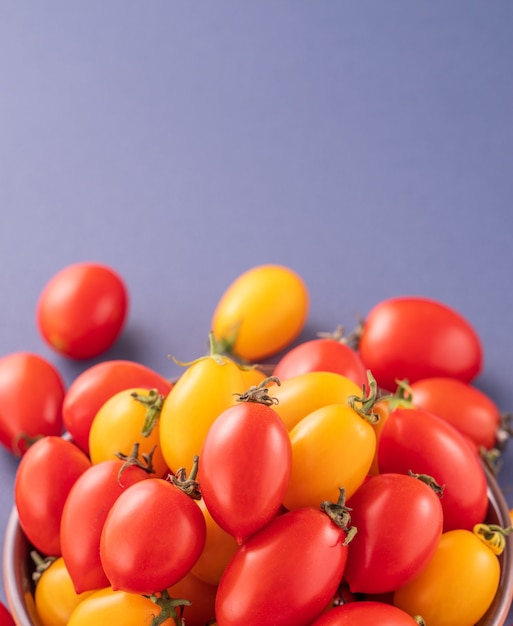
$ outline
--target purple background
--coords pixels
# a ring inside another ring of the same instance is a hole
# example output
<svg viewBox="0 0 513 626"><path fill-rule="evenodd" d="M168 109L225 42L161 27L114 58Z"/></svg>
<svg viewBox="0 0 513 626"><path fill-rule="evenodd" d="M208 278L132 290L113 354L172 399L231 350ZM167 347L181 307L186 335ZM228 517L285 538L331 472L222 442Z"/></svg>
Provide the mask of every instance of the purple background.
<svg viewBox="0 0 513 626"><path fill-rule="evenodd" d="M188 361L204 353L212 312L224 288L245 269L266 262L287 264L305 277L312 298L305 338L343 323L348 329L379 300L395 295L418 294L436 298L456 308L476 327L485 347L485 368L477 383L506 411L513 411L512 289L513 249L513 5L510 0L419 3L406 0L344 2L328 1L193 2L113 0L84 2L3 0L0 9L0 354L21 350L37 351L57 365L68 384L90 363L72 363L50 352L38 334L33 313L41 288L56 271L75 261L96 260L112 265L125 279L132 297L129 322L119 344L106 357L136 358L170 377L179 373L169 354ZM17 461L0 449L0 533L4 530L12 502L12 485ZM509 505L513 506L513 451L508 448L500 476Z"/></svg>

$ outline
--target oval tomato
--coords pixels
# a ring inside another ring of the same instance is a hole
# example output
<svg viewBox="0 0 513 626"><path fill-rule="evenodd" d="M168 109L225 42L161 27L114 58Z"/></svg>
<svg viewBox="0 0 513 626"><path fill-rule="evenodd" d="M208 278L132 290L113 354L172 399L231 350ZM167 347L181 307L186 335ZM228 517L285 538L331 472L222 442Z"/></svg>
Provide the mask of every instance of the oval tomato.
<svg viewBox="0 0 513 626"><path fill-rule="evenodd" d="M16 625L13 618L5 605L1 602L0 603L0 623L4 626L16 626Z"/></svg>
<svg viewBox="0 0 513 626"><path fill-rule="evenodd" d="M14 498L20 525L26 536L38 551L47 556L61 556L60 527L62 513L66 499L74 483L91 465L89 458L73 443L60 437L48 436L35 442L27 451L21 460L15 477L14 490Z"/></svg>
<svg viewBox="0 0 513 626"><path fill-rule="evenodd" d="M331 404L316 410L305 417L289 432L292 446L292 466L289 484L283 502L284 506L290 510L306 506L319 506L322 500L336 500L340 484L344 486L347 498L350 498L366 477L375 454L376 440L372 425L347 404Z"/></svg>
<svg viewBox="0 0 513 626"><path fill-rule="evenodd" d="M283 380L312 371L324 371L333 372L345 376L357 384L360 388L367 383L367 371L358 353L351 347L340 340L329 338L318 338L303 342L287 351L276 364L273 375Z"/></svg>
<svg viewBox="0 0 513 626"><path fill-rule="evenodd" d="M380 602L363 600L334 607L329 610L312 622L311 626L411 626L418 626L418 622L409 614L394 606Z"/></svg>
<svg viewBox="0 0 513 626"><path fill-rule="evenodd" d="M274 517L280 508L287 488L290 475L292 451L288 432L284 423L272 407L260 402L261 392L266 390L265 381L253 393L241 396L237 405L228 408L215 420L207 434L200 455L199 481L203 498L210 513L217 523L240 543Z"/></svg>
<svg viewBox="0 0 513 626"><path fill-rule="evenodd" d="M229 563L219 583L216 601L216 616L218 626L260 626L265 623L271 623L275 626L306 626L326 608L334 596L343 574L347 558L346 531L334 523L326 513L318 508L303 508L279 515L250 537L239 548Z"/></svg>
<svg viewBox="0 0 513 626"><path fill-rule="evenodd" d="M160 440L163 456L169 468L173 471L189 466L194 457L200 454L206 434L214 421L224 410L236 402L235 394L245 392L245 386L239 366L232 360L227 357L208 356L199 359L188 366L176 382L172 390L167 396L162 407L159 420Z"/></svg>
<svg viewBox="0 0 513 626"><path fill-rule="evenodd" d="M43 626L67 626L71 614L81 601L90 595L91 591L77 594L63 558L59 557L51 563L41 574L37 581L34 596L37 614Z"/></svg>
<svg viewBox="0 0 513 626"><path fill-rule="evenodd" d="M91 466L78 478L69 493L63 508L60 531L61 552L77 593L108 586L109 582L102 567L99 553L101 532L110 509L118 497L132 485L150 476L143 468L136 465L124 466L124 460L109 460Z"/></svg>
<svg viewBox="0 0 513 626"><path fill-rule="evenodd" d="M365 319L359 342L359 353L366 367L371 370L380 387L389 390L395 390L397 379L406 379L411 383L421 379L437 376L446 376L469 382L474 379L481 370L483 358L481 342L475 330L465 318L446 305L431 299L416 297L400 297L382 301L371 310Z"/></svg>
<svg viewBox="0 0 513 626"><path fill-rule="evenodd" d="M148 390L141 388L133 388L123 390L115 394L102 405L93 420L89 435L89 448L91 461L95 464L107 460L115 459L119 453L129 457L135 444L138 444L140 456L152 454L152 466L157 477L164 477L169 471L163 456L160 443L159 424L159 414L164 398L155 390Z"/></svg>
<svg viewBox="0 0 513 626"><path fill-rule="evenodd" d="M47 360L36 354L25 352L16 352L0 357L0 443L13 453L19 455L25 452L31 441L41 436L60 436L63 431L62 408L65 395L65 386L59 371Z"/></svg>
<svg viewBox="0 0 513 626"><path fill-rule="evenodd" d="M417 577L394 593L394 605L413 615L421 615L427 625L432 626L474 626L486 612L493 600L498 588L500 576L500 566L498 558L482 540L471 530L457 529L443 534L434 555L426 567Z"/></svg>
<svg viewBox="0 0 513 626"><path fill-rule="evenodd" d="M211 327L216 341L221 351L230 353L250 362L261 360L278 352L290 344L301 332L307 317L309 302L308 290L302 278L291 269L278 265L261 265L252 268L237 277L222 295L214 311Z"/></svg>
<svg viewBox="0 0 513 626"><path fill-rule="evenodd" d="M417 474L425 474L431 477L445 489L441 500L444 516L444 531L460 528L469 529L485 519L488 506L487 484L485 472L479 458L464 436L450 424L437 416L421 409L395 409L389 416L381 433L378 454L378 461L381 472L396 472L406 474L411 471Z"/></svg>
<svg viewBox="0 0 513 626"><path fill-rule="evenodd" d="M42 290L38 301L36 314L38 327L43 338L55 351L74 359L90 359L103 353L113 345L120 335L126 320L128 304L128 296L126 287L122 279L112 268L98 263L82 262L65 267L52 277Z"/></svg>
<svg viewBox="0 0 513 626"><path fill-rule="evenodd" d="M172 387L172 383L150 368L137 362L126 360L106 360L91 366L78 375L69 387L65 395L62 407L62 417L66 428L76 444L87 453L89 453L89 435L91 424L100 407L111 397L121 390L132 388L156 389L160 394L167 396Z"/></svg>
<svg viewBox="0 0 513 626"><path fill-rule="evenodd" d="M443 516L440 498L434 489L418 478L402 474L383 473L372 477L362 484L348 501L348 505L351 509L351 521L358 531L349 546L347 562L344 577L353 593L379 594L393 591L411 580L423 569L433 555L441 535L443 526Z"/></svg>
<svg viewBox="0 0 513 626"><path fill-rule="evenodd" d="M179 488L166 480L158 478L150 478L132 485L117 498L109 512L102 531L100 543L100 556L102 565L113 589L148 595L161 591L176 583L188 573L201 554L205 543L206 528L203 515L195 502Z"/></svg>
<svg viewBox="0 0 513 626"><path fill-rule="evenodd" d="M431 412L449 422L465 435L478 447L483 447L488 451L496 445L498 431L501 424L501 414L499 408L484 392L469 384L452 378L441 377L423 379L410 384L411 400L415 406Z"/></svg>

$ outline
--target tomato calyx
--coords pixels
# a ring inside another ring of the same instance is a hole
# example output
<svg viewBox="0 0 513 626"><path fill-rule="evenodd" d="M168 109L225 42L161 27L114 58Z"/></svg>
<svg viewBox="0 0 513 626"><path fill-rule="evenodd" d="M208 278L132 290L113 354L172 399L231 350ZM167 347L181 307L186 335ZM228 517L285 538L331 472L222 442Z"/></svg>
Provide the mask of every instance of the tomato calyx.
<svg viewBox="0 0 513 626"><path fill-rule="evenodd" d="M511 526L504 528L499 525L482 523L478 523L473 528L473 533L477 536L489 547L492 552L498 556L502 553L506 545L506 537L513 532L513 526Z"/></svg>
<svg viewBox="0 0 513 626"><path fill-rule="evenodd" d="M420 626L426 626L426 623L424 619L419 615L414 615L416 616L413 616L414 621Z"/></svg>
<svg viewBox="0 0 513 626"><path fill-rule="evenodd" d="M31 550L30 555L35 567L32 573L32 580L36 585L42 575L50 566L57 558L56 556L49 556L43 557L35 550Z"/></svg>
<svg viewBox="0 0 513 626"><path fill-rule="evenodd" d="M321 503L321 510L326 513L333 523L343 530L347 534L343 543L344 547L348 545L357 533L357 528L351 525L351 518L350 514L351 508L346 506L345 501L345 489L341 486L339 489L339 497L336 503L326 500Z"/></svg>
<svg viewBox="0 0 513 626"><path fill-rule="evenodd" d="M172 619L176 626L183 626L185 622L182 616L184 606L190 606L191 602L185 599L179 598L172 598L167 590L162 591L162 592L144 596L150 599L154 604L160 608L160 613L153 616L150 626L159 626L165 623L168 619ZM180 614L179 616L177 613L177 607Z"/></svg>
<svg viewBox="0 0 513 626"><path fill-rule="evenodd" d="M379 391L377 383L370 370L367 370L368 385L369 387L368 394L366 391L366 385L362 385L362 396L351 395L346 399L349 405L358 415L372 424L378 423L380 418L379 414L373 411L374 406L378 400L382 400L385 398L379 396ZM360 403L360 407L356 405Z"/></svg>
<svg viewBox="0 0 513 626"><path fill-rule="evenodd" d="M413 408L414 405L412 399L413 394L411 388L407 379L396 379L397 388L394 394L387 395L383 396L386 400L390 410L392 411L398 408Z"/></svg>
<svg viewBox="0 0 513 626"><path fill-rule="evenodd" d="M321 331L316 333L317 337L324 339L329 339L334 341L348 346L353 348L359 336L357 330L354 331L348 335L345 334L345 330L342 325L338 325L335 330L331 332L327 332Z"/></svg>
<svg viewBox="0 0 513 626"><path fill-rule="evenodd" d="M12 446L13 451L17 456L21 456L35 443L44 436L40 434L36 435L30 435L26 433L20 433L14 438Z"/></svg>
<svg viewBox="0 0 513 626"><path fill-rule="evenodd" d="M441 498L445 489L445 485L440 485L432 476L425 474L419 474L412 471L408 469L408 475L414 478L419 480L424 483L432 489L435 493L437 495Z"/></svg>
<svg viewBox="0 0 513 626"><path fill-rule="evenodd" d="M279 378L275 376L270 376L261 381L258 385L253 385L245 392L241 394L236 393L238 403L239 402L251 402L263 404L267 406L271 406L279 403L278 398L269 395L269 383L273 383L280 386L281 382Z"/></svg>
<svg viewBox="0 0 513 626"><path fill-rule="evenodd" d="M117 452L116 455L120 460L124 461L123 465L120 468L118 474L118 480L121 485L121 477L128 467L133 466L137 466L149 474L155 473L152 460L157 445L154 446L149 453L141 453L142 461L139 455L139 449L140 445L137 441L133 446L132 451L127 455L121 452Z"/></svg>
<svg viewBox="0 0 513 626"><path fill-rule="evenodd" d="M197 477L199 466L199 456L195 455L193 459L193 465L189 476L187 476L187 471L185 467L179 468L174 475L169 475L169 481L191 498L195 500L201 500L202 496L199 483L196 479Z"/></svg>
<svg viewBox="0 0 513 626"><path fill-rule="evenodd" d="M142 404L146 407L146 413L142 431L142 435L145 437L149 437L156 425L161 412L164 400L164 395L159 393L157 389L150 389L147 394L141 394L135 391L130 394L134 399Z"/></svg>

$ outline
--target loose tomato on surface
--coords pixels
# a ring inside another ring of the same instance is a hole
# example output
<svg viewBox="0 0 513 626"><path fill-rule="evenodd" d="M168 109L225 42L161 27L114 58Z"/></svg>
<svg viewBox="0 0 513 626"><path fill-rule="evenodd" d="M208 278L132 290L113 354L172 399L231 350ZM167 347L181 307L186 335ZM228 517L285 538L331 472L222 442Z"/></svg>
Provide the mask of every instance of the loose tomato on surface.
<svg viewBox="0 0 513 626"><path fill-rule="evenodd" d="M428 626L474 626L487 611L497 591L500 577L500 565L497 556L476 532L470 530L458 529L443 533L434 555L426 567L417 577L394 593L394 605L411 614L420 614Z"/></svg>
<svg viewBox="0 0 513 626"><path fill-rule="evenodd" d="M278 414L273 410L274 398L268 394L266 378L260 385L237 398L238 404L230 407L218 416L207 433L200 455L199 479L203 499L214 520L240 543L274 517L281 507L288 485L291 469L292 449L288 431Z"/></svg>
<svg viewBox="0 0 513 626"><path fill-rule="evenodd" d="M271 392L278 402L273 409L279 414L289 431L307 415L324 406L337 403L344 404L349 396L361 394L362 390L355 382L344 376L331 372L308 372L281 381L281 386L271 386Z"/></svg>
<svg viewBox="0 0 513 626"><path fill-rule="evenodd" d="M62 419L67 430L77 445L89 454L89 433L92 421L100 408L110 397L125 389L134 388L157 389L160 394L167 396L172 387L172 383L150 368L138 362L127 360L106 360L91 366L78 375L70 385L65 395L62 407Z"/></svg>
<svg viewBox="0 0 513 626"><path fill-rule="evenodd" d="M59 557L44 568L37 580L34 597L37 614L43 626L67 626L71 614L81 601L90 595L93 591L88 591L78 594L75 589L68 570L63 558Z"/></svg>
<svg viewBox="0 0 513 626"><path fill-rule="evenodd" d="M38 327L43 338L54 350L68 357L79 360L94 358L103 353L115 343L122 331L126 320L128 305L128 295L126 287L122 279L112 268L99 263L83 262L65 267L52 277L42 290L38 301L36 315Z"/></svg>
<svg viewBox="0 0 513 626"><path fill-rule="evenodd" d="M329 610L312 622L311 626L418 626L419 622L414 619L411 615L394 606L378 602L364 600L350 603L334 607Z"/></svg>
<svg viewBox="0 0 513 626"><path fill-rule="evenodd" d="M4 626L16 626L14 620L6 606L1 602L0 603L0 623Z"/></svg>
<svg viewBox="0 0 513 626"><path fill-rule="evenodd" d="M316 506L324 500L333 500L337 498L340 484L344 487L348 499L364 481L370 469L376 451L376 437L371 423L373 419L371 398L368 408L364 410L361 404L362 397L358 396L357 401L351 407L349 403L326 405L314 411L302 419L289 433L292 446L292 467L288 488L283 501L284 506L290 510L306 506Z"/></svg>
<svg viewBox="0 0 513 626"><path fill-rule="evenodd" d="M345 376L361 387L367 383L367 371L358 353L350 346L334 336L333 338L323 337L303 342L287 351L281 358L274 368L273 375L283 380L312 371L329 371Z"/></svg>
<svg viewBox="0 0 513 626"><path fill-rule="evenodd" d="M91 465L89 458L74 443L59 437L49 436L36 441L27 451L20 461L15 478L14 489L14 498L20 525L26 536L38 551L48 556L61 556L60 527L62 513L66 499L74 483Z"/></svg>
<svg viewBox="0 0 513 626"><path fill-rule="evenodd" d="M358 531L349 546L344 577L353 593L380 594L393 591L411 580L426 566L436 549L443 527L443 516L440 495L424 481L409 475L391 473L375 475L364 482L348 500L348 505L351 509L351 521Z"/></svg>
<svg viewBox="0 0 513 626"><path fill-rule="evenodd" d="M307 288L301 277L291 269L280 265L269 264L253 267L237 277L222 295L214 311L211 327L217 344L223 347L221 351L237 356L248 362L255 362L275 354L289 345L300 333L306 321L309 305L309 297Z"/></svg>
<svg viewBox="0 0 513 626"><path fill-rule="evenodd" d="M378 454L380 472L396 472L406 474L411 471L417 474L425 474L431 477L440 485L444 487L443 497L441 501L444 515L444 531L462 528L471 530L475 524L484 521L488 506L487 481L483 467L478 456L463 435L449 423L433 414L421 409L404 409L398 408L390 414L381 433Z"/></svg>
<svg viewBox="0 0 513 626"><path fill-rule="evenodd" d="M32 441L40 436L51 435L60 436L63 431L62 408L65 395L65 385L57 368L41 356L27 352L14 352L0 358L0 443L11 452L17 455L23 454Z"/></svg>
<svg viewBox="0 0 513 626"><path fill-rule="evenodd" d="M60 531L61 552L77 593L101 588L110 584L101 564L99 550L103 525L112 506L119 496L132 485L149 477L149 473L144 468L134 464L125 466L125 462L121 460L109 460L91 466L78 478L68 494L62 513Z"/></svg>
<svg viewBox="0 0 513 626"><path fill-rule="evenodd" d="M169 469L163 457L160 441L159 413L165 398L155 390L147 390L143 388L132 388L120 391L106 401L100 408L92 422L89 435L89 445L90 457L93 464L108 460L115 459L119 453L126 456L130 455L135 444L139 445L139 453L141 457L152 454L152 466L157 477L163 477L168 473Z"/></svg>
<svg viewBox="0 0 513 626"><path fill-rule="evenodd" d="M389 390L395 389L397 379L406 379L411 383L421 379L437 376L451 377L466 382L473 380L482 369L483 353L481 342L475 330L466 319L457 312L441 302L421 297L399 297L385 300L377 304L369 313L364 321L359 342L360 357L367 368L371 370L380 387Z"/></svg>
<svg viewBox="0 0 513 626"><path fill-rule="evenodd" d="M187 366L164 401L159 417L160 443L164 459L170 470L175 471L180 468L190 466L194 456L199 455L206 435L213 422L224 410L236 402L235 394L242 393L246 390L240 367L230 358L213 354L201 358Z"/></svg>
<svg viewBox="0 0 513 626"><path fill-rule="evenodd" d="M478 447L483 447L488 451L496 445L498 431L501 424L501 414L499 409L492 399L479 389L469 384L456 379L444 377L437 377L428 379L423 379L410 384L411 400L416 407L429 411L446 420L464 434Z"/></svg>
<svg viewBox="0 0 513 626"><path fill-rule="evenodd" d="M149 478L133 485L121 494L112 505L103 527L100 543L100 559L106 575L113 589L142 594L156 593L176 583L188 573L201 554L205 544L206 530L204 516L194 500L177 486L162 478Z"/></svg>
<svg viewBox="0 0 513 626"><path fill-rule="evenodd" d="M93 593L79 604L71 615L68 626L153 626L177 626L177 621L172 617L159 621L155 621L161 618L162 610L151 598L138 594L134 594L121 591L115 591L108 587Z"/></svg>
<svg viewBox="0 0 513 626"><path fill-rule="evenodd" d="M258 626L271 623L275 626L308 626L330 603L342 578L347 558L348 542L347 513L341 512L337 523L321 508L302 508L276 517L249 538L239 548L229 563L220 581L216 598L216 616L218 626Z"/></svg>

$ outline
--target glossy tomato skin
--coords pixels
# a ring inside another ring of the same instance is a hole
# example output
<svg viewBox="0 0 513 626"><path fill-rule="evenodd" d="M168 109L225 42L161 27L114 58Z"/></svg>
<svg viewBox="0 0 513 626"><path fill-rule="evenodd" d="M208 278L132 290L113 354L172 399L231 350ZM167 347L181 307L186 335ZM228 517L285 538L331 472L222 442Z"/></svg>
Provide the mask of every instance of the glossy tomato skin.
<svg viewBox="0 0 513 626"><path fill-rule="evenodd" d="M172 382L166 379L157 372L146 366L137 362L128 360L106 360L91 366L76 377L69 387L65 395L62 407L62 418L65 426L75 442L84 452L89 453L89 433L92 422L100 407L112 396L118 392L128 388L137 387L149 389L157 389L159 393L166 396L172 388Z"/></svg>
<svg viewBox="0 0 513 626"><path fill-rule="evenodd" d="M312 371L324 371L333 372L345 376L357 384L360 388L367 383L367 371L357 351L339 340L327 338L319 338L303 342L287 351L278 362L272 374L283 380Z"/></svg>
<svg viewBox="0 0 513 626"><path fill-rule="evenodd" d="M363 600L337 606L329 610L312 622L311 626L418 626L418 624L411 615L394 606L380 602L370 601Z"/></svg>
<svg viewBox="0 0 513 626"><path fill-rule="evenodd" d="M381 472L396 472L406 474L410 471L430 476L445 489L441 501L444 517L444 531L461 528L471 530L475 524L480 523L485 519L488 506L487 485L486 476L479 457L463 435L449 423L433 414L421 409L395 409L389 416L381 433L378 454L378 461Z"/></svg>
<svg viewBox="0 0 513 626"><path fill-rule="evenodd" d="M38 581L35 590L34 598L38 616L43 626L66 626L73 611L80 602L90 595L91 591L77 594L63 558L59 557L45 569Z"/></svg>
<svg viewBox="0 0 513 626"><path fill-rule="evenodd" d="M482 540L471 531L463 529L457 529L443 534L436 551L426 568L412 581L394 592L394 604L411 614L421 615L429 626L474 626L487 611L497 591L500 578L500 567L498 558Z"/></svg>
<svg viewBox="0 0 513 626"><path fill-rule="evenodd" d="M123 465L122 460L111 460L92 465L79 477L71 489L64 505L60 529L61 552L76 592L80 593L101 588L109 585L109 581L104 572L99 555L101 533L103 525L112 506L119 496L135 483L148 478L149 474L141 468L133 465L125 468L120 476L120 471Z"/></svg>
<svg viewBox="0 0 513 626"><path fill-rule="evenodd" d="M100 545L101 563L113 589L142 594L154 594L174 584L188 573L201 554L205 543L206 530L204 517L194 500L168 481L160 478L151 478L134 484L118 497L110 510L102 530Z"/></svg>
<svg viewBox="0 0 513 626"><path fill-rule="evenodd" d="M488 450L494 447L497 441L497 435L501 422L501 414L499 409L492 399L479 389L467 383L452 378L442 377L433 378L420 380L410 384L411 400L416 407L424 409L433 413L449 422L470 439L478 448L482 446Z"/></svg>
<svg viewBox="0 0 513 626"><path fill-rule="evenodd" d="M277 516L240 546L228 565L219 583L216 601L216 615L218 626L260 626L269 622L276 626L308 626L330 603L342 578L347 557L347 545L344 545L345 532L334 524L326 514L319 509L303 508Z"/></svg>
<svg viewBox="0 0 513 626"><path fill-rule="evenodd" d="M118 338L124 326L128 309L128 294L123 279L111 268L100 263L83 262L71 265L62 269L50 279L41 292L37 306L36 316L39 330L43 338L54 350L68 357L79 360L91 359L103 353L113 345Z"/></svg>
<svg viewBox="0 0 513 626"><path fill-rule="evenodd" d="M370 423L346 404L328 405L315 410L300 421L289 433L292 446L292 468L288 487L283 502L284 506L290 510L306 506L318 507L324 500L337 501L340 486L344 486L346 498L350 497L364 481L369 471L375 454L376 440L374 431Z"/></svg>
<svg viewBox="0 0 513 626"><path fill-rule="evenodd" d="M61 556L60 527L62 513L66 499L74 483L91 465L89 458L74 443L59 437L47 436L34 443L21 459L15 478L14 489L14 498L20 525L26 536L38 551L47 556Z"/></svg>
<svg viewBox="0 0 513 626"><path fill-rule="evenodd" d="M411 383L421 379L437 376L445 376L468 382L474 379L482 369L483 353L481 342L474 328L456 311L444 304L431 299L419 297L399 297L382 301L371 310L365 319L359 343L359 352L362 360L366 367L371 370L380 387L393 391L396 387L396 379L406 379Z"/></svg>
<svg viewBox="0 0 513 626"><path fill-rule="evenodd" d="M235 355L249 362L256 362L272 355L287 347L301 332L307 317L309 302L308 290L302 278L290 268L279 265L268 264L254 267L241 274L233 281L222 295L214 311L211 327L217 342L228 342L228 349Z"/></svg>
<svg viewBox="0 0 513 626"><path fill-rule="evenodd" d="M271 406L251 401L243 401L225 410L215 421L206 436L200 455L199 480L204 501L214 520L240 543L274 517L280 508L289 482L291 468L292 450L289 435L284 423Z"/></svg>
<svg viewBox="0 0 513 626"><path fill-rule="evenodd" d="M231 359L224 357L219 359L209 356L196 361L183 372L166 398L162 407L159 422L160 442L164 458L170 470L175 472L182 467L189 467L195 455L200 455L206 434L217 417L227 408L236 403L236 395L246 392L246 385L238 365Z"/></svg>
<svg viewBox="0 0 513 626"><path fill-rule="evenodd" d="M373 476L363 483L347 503L351 510L351 523L359 530L349 545L347 562L344 577L353 593L380 594L390 592L407 583L425 567L435 551L443 530L443 513L439 495L423 481L408 475L391 473Z"/></svg>
<svg viewBox="0 0 513 626"><path fill-rule="evenodd" d="M4 604L0 602L0 623L4 626L16 626L15 622L8 609Z"/></svg>
<svg viewBox="0 0 513 626"><path fill-rule="evenodd" d="M65 393L65 385L59 372L55 366L39 355L28 352L14 352L0 358L0 444L16 455L24 454L30 441L40 436L51 435L60 436L63 431L62 409Z"/></svg>

